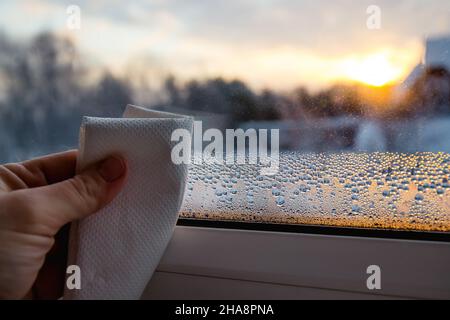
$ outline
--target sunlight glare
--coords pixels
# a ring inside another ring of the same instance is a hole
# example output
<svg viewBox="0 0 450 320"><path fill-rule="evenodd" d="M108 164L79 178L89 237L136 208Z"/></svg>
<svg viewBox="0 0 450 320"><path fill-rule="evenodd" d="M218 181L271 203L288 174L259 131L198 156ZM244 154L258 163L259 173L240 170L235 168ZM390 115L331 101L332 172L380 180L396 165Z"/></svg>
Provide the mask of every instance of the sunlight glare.
<svg viewBox="0 0 450 320"><path fill-rule="evenodd" d="M346 78L364 83L365 84L379 87L395 81L399 79L403 72L401 67L394 65L386 54L376 54L360 59L352 58L345 61L343 65L343 72Z"/></svg>

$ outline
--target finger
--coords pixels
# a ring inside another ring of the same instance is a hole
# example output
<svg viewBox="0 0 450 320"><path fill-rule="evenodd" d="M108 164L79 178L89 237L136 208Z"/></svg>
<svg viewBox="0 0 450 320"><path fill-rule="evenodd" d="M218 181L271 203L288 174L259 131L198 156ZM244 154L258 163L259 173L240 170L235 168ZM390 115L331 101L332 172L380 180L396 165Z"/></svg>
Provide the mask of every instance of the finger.
<svg viewBox="0 0 450 320"><path fill-rule="evenodd" d="M45 262L40 270L36 279L33 285L33 298L38 299L55 300L59 298L63 295L67 265L68 247L70 224L67 224L61 228L55 236L55 242L52 248L46 256Z"/></svg>
<svg viewBox="0 0 450 320"><path fill-rule="evenodd" d="M11 198L15 198L15 202L21 203L24 208L25 214L22 214L26 223L37 230L39 234L53 235L64 225L69 222L83 218L97 211L106 205L118 194L124 183L126 175L126 164L123 158L115 156L108 158L100 163L95 165L67 180L47 186L37 188L15 191L8 196Z"/></svg>
<svg viewBox="0 0 450 320"><path fill-rule="evenodd" d="M29 188L33 188L55 183L68 179L74 176L76 167L77 153L77 149L50 155L30 160L20 163L11 163L0 166L0 176L10 191L20 189Z"/></svg>
<svg viewBox="0 0 450 320"><path fill-rule="evenodd" d="M48 184L56 183L70 178L75 175L78 150L70 150L64 152L48 155L43 157L30 160L23 162L24 167L33 172L42 172L46 179Z"/></svg>

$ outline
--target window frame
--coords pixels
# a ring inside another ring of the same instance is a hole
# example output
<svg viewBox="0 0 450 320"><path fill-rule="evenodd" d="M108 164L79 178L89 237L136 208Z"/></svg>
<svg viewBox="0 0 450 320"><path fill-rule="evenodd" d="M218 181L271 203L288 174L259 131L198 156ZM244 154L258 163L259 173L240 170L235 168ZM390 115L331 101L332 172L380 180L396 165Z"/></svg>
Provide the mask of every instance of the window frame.
<svg viewBox="0 0 450 320"><path fill-rule="evenodd" d="M253 222L233 220L224 220L204 219L188 218L180 217L177 222L177 226L204 227L209 228L263 231L296 233L337 236L358 237L364 237L386 239L393 239L414 240L429 241L446 242L450 243L450 232L415 230L390 229L374 228L345 227L329 225L284 224L260 222Z"/></svg>
<svg viewBox="0 0 450 320"><path fill-rule="evenodd" d="M195 299L199 298L216 299L289 299L334 298L450 299L450 243L445 241L418 240L354 236L251 230L178 225L161 261L153 277L143 295L142 299ZM381 290L370 290L366 288L367 266L376 264L381 268Z"/></svg>

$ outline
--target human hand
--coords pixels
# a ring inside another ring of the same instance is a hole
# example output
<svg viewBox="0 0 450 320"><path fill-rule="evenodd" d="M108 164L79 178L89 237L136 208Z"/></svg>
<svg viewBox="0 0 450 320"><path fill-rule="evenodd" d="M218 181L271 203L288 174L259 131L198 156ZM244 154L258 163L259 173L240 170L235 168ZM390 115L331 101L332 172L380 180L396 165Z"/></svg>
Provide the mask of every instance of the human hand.
<svg viewBox="0 0 450 320"><path fill-rule="evenodd" d="M79 174L75 174L77 151L68 151L18 163L0 165L0 298L13 299L30 298L53 299L61 297L63 292L67 253L68 223L85 217L101 209L117 195L125 182L126 172L126 162L117 156L110 157Z"/></svg>

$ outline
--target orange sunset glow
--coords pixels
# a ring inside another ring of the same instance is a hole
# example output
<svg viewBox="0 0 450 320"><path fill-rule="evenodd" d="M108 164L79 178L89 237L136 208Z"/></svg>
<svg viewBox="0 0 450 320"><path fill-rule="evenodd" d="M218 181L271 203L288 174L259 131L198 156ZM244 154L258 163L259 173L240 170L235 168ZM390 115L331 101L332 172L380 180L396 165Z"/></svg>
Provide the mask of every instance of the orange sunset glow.
<svg viewBox="0 0 450 320"><path fill-rule="evenodd" d="M119 10L102 2L82 1L82 29L75 31L67 30L65 10L70 1L32 0L0 2L0 28L15 37L26 38L42 30L48 30L72 39L92 65L102 68L107 68L118 75L128 74L132 70L137 70L153 84L168 74L172 74L182 81L193 79L220 77L227 79L241 79L256 89L272 88L279 90L289 90L301 85L314 89L321 89L341 81L354 81L373 86L382 86L401 82L420 60L423 54L423 38L429 34L441 34L450 31L450 23L444 9L450 9L450 2L437 0L439 12L425 2L413 0L406 6L388 1L380 1L383 23L379 30L371 30L366 27L367 4L363 1L349 5L343 0L336 1L324 0L309 2L298 1L250 3L244 5L238 0L227 1L226 10L218 10L215 2L186 4L181 1L138 1L132 5L123 7ZM30 24L28 15L39 11ZM408 19L398 20L407 11Z"/></svg>

